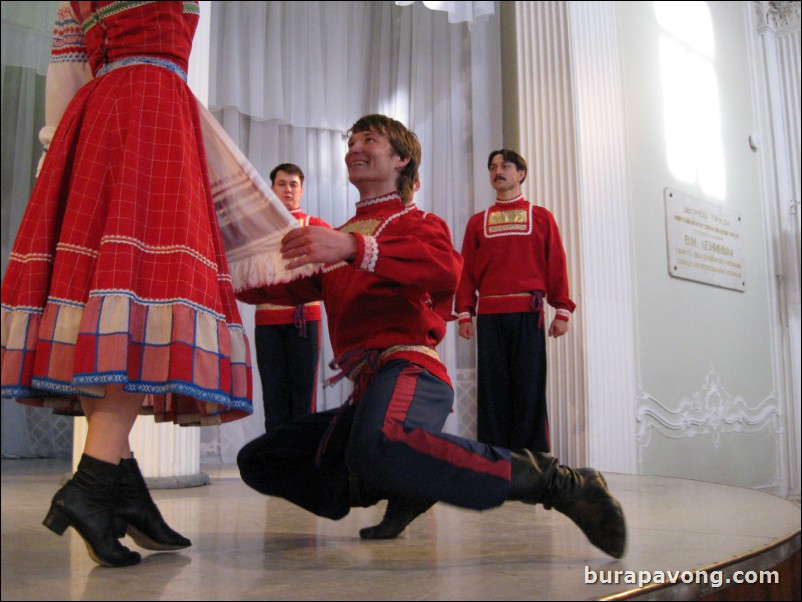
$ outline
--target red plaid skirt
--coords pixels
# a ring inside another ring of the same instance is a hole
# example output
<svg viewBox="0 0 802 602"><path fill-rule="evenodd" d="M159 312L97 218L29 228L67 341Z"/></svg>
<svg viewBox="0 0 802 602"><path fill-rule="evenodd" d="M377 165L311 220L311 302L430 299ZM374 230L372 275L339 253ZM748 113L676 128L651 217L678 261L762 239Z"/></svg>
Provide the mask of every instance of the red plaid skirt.
<svg viewBox="0 0 802 602"><path fill-rule="evenodd" d="M160 66L136 65L117 69L90 82L79 91L60 122L23 218L2 286L2 395L30 404L52 406L64 412L79 411L78 396L102 397L107 383L122 384L127 391L148 393L145 409L159 420L190 424L218 423L242 417L251 412L251 365L249 347L238 313L211 196L196 100L180 77Z"/></svg>

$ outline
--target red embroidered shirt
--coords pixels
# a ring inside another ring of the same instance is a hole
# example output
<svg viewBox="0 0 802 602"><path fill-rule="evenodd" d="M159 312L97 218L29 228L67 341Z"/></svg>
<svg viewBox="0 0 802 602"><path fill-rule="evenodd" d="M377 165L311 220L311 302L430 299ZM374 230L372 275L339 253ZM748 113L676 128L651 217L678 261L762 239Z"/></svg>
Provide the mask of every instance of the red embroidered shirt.
<svg viewBox="0 0 802 602"><path fill-rule="evenodd" d="M532 295L534 291L542 291L550 305L559 310L558 316L567 319L567 314L575 309L575 303L570 299L565 254L557 225L552 214L544 208L535 206L519 197L510 201L497 201L494 206L471 217L467 225L462 250L464 261L462 276L456 298L455 308L461 322L467 321L475 314L511 313L532 311Z"/></svg>
<svg viewBox="0 0 802 602"><path fill-rule="evenodd" d="M357 203L357 214L338 230L352 234L357 239L358 253L353 261L326 265L318 274L288 283L247 290L237 295L240 300L249 303L301 303L322 299L326 307L331 344L338 362L370 350L381 350L382 361L407 359L420 365L450 384L445 367L439 360L435 348L446 332L445 317L450 316L454 294L458 285L462 262L452 243L449 228L441 218L422 211L413 205L405 206L396 192L381 197Z"/></svg>
<svg viewBox="0 0 802 602"><path fill-rule="evenodd" d="M300 321L322 321L322 312L320 302L312 302L291 306L266 303L257 305L255 315L255 325L259 326L268 325L277 325L294 324ZM289 211L297 220L300 226L323 226L331 229L330 224L319 218L305 214L300 208Z"/></svg>

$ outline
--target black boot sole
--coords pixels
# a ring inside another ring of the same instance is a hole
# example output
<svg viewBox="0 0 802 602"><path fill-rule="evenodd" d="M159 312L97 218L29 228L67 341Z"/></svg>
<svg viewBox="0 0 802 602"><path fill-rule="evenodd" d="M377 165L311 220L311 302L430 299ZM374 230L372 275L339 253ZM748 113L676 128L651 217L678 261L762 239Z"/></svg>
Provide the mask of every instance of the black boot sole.
<svg viewBox="0 0 802 602"><path fill-rule="evenodd" d="M158 551L174 551L188 548L192 545L191 541L185 544L174 544L158 542L144 532L129 524L126 529L126 534L132 538L138 546L149 550Z"/></svg>

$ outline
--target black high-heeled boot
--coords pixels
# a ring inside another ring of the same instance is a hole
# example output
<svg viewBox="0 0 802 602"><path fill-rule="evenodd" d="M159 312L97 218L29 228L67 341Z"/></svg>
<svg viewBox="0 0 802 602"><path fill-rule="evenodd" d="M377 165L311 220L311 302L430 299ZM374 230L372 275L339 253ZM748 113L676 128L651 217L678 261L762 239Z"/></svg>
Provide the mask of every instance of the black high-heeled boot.
<svg viewBox="0 0 802 602"><path fill-rule="evenodd" d="M178 550L191 546L192 542L169 527L160 513L151 496L136 460L132 458L120 461L120 478L115 510L117 536L130 535L138 545L146 549L162 551Z"/></svg>
<svg viewBox="0 0 802 602"><path fill-rule="evenodd" d="M390 496L388 502L383 519L380 523L371 527L360 529L360 538L365 539L392 539L400 535L413 520L433 506L435 502L430 502L394 496Z"/></svg>
<svg viewBox="0 0 802 602"><path fill-rule="evenodd" d="M533 504L542 503L547 510L553 508L569 517L585 534L592 544L614 557L619 558L623 555L626 545L626 526L622 508L618 501L610 494L603 476L593 468L574 469L558 463L557 459L544 453L525 450L520 453L512 453L512 477L508 499Z"/></svg>
<svg viewBox="0 0 802 602"><path fill-rule="evenodd" d="M76 473L55 495L43 524L58 535L62 535L68 526L72 526L85 541L90 557L99 564L112 567L128 566L141 562L141 556L120 544L115 535L114 526L114 508L119 472L118 465L102 461L83 454Z"/></svg>

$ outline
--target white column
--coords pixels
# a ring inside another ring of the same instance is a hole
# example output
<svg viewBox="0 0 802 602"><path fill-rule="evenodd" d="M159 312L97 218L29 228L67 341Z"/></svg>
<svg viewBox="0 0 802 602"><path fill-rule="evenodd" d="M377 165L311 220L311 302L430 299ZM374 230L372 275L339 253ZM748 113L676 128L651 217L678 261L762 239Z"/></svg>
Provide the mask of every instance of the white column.
<svg viewBox="0 0 802 602"><path fill-rule="evenodd" d="M582 250L580 245L578 179L574 130L574 117L567 2L515 2L516 19L518 95L521 153L528 163L529 171L523 186L524 196L532 203L546 208L553 213L559 227L567 255L571 297L578 302L578 308L571 320L571 329L567 335L547 342L548 370L547 398L553 452L562 462L572 465L587 465L587 434L586 360L584 350L584 332L587 309L582 299ZM547 315L549 323L553 316Z"/></svg>
<svg viewBox="0 0 802 602"><path fill-rule="evenodd" d="M209 484L209 476L200 471L200 429L193 427L179 427L172 424L156 424L151 416L142 416L137 419L129 437L130 444L142 472L151 488L164 488L185 487ZM194 39L188 75L190 87L198 98L205 104L208 98L210 53L210 21L211 1L201 1L200 20ZM75 470L83 452L87 431L87 421L79 417L75 422L73 441L73 469Z"/></svg>
<svg viewBox="0 0 802 602"><path fill-rule="evenodd" d="M802 334L800 255L800 194L800 160L801 150L800 124L802 120L800 79L799 75L802 58L800 47L800 6L798 2L778 2L757 1L745 3L747 21L751 35L751 62L755 105L758 118L757 130L751 135L750 142L760 161L762 196L765 200L766 235L770 273L775 276L777 287L770 290L770 304L775 373L778 396L782 401L785 424L785 445L780 456L783 478L781 493L798 499L800 495L800 468L802 460Z"/></svg>
<svg viewBox="0 0 802 602"><path fill-rule="evenodd" d="M585 341L589 463L599 469L634 474L637 470L636 422L637 392L635 341L635 309L633 300L631 241L632 227L627 170L625 108L616 18L616 2L568 2L570 30L578 172L580 176L578 192L582 258L582 282Z"/></svg>
<svg viewBox="0 0 802 602"><path fill-rule="evenodd" d="M626 173L624 108L614 2L516 2L518 85L522 154L529 162L529 176L524 184L527 199L552 211L561 230L567 257L572 298L578 303L569 335L548 343L549 379L548 390L550 419L555 456L572 465L590 464L602 470L636 473L635 409L637 400L634 343L634 313L631 277L629 200Z"/></svg>
<svg viewBox="0 0 802 602"><path fill-rule="evenodd" d="M140 468L150 488L173 488L188 487L209 484L209 476L200 470L200 430L195 427L180 427L170 423L155 423L151 416L140 416L137 420L129 436L129 441ZM87 422L85 418L75 418L72 467L76 468L82 454L87 432Z"/></svg>

